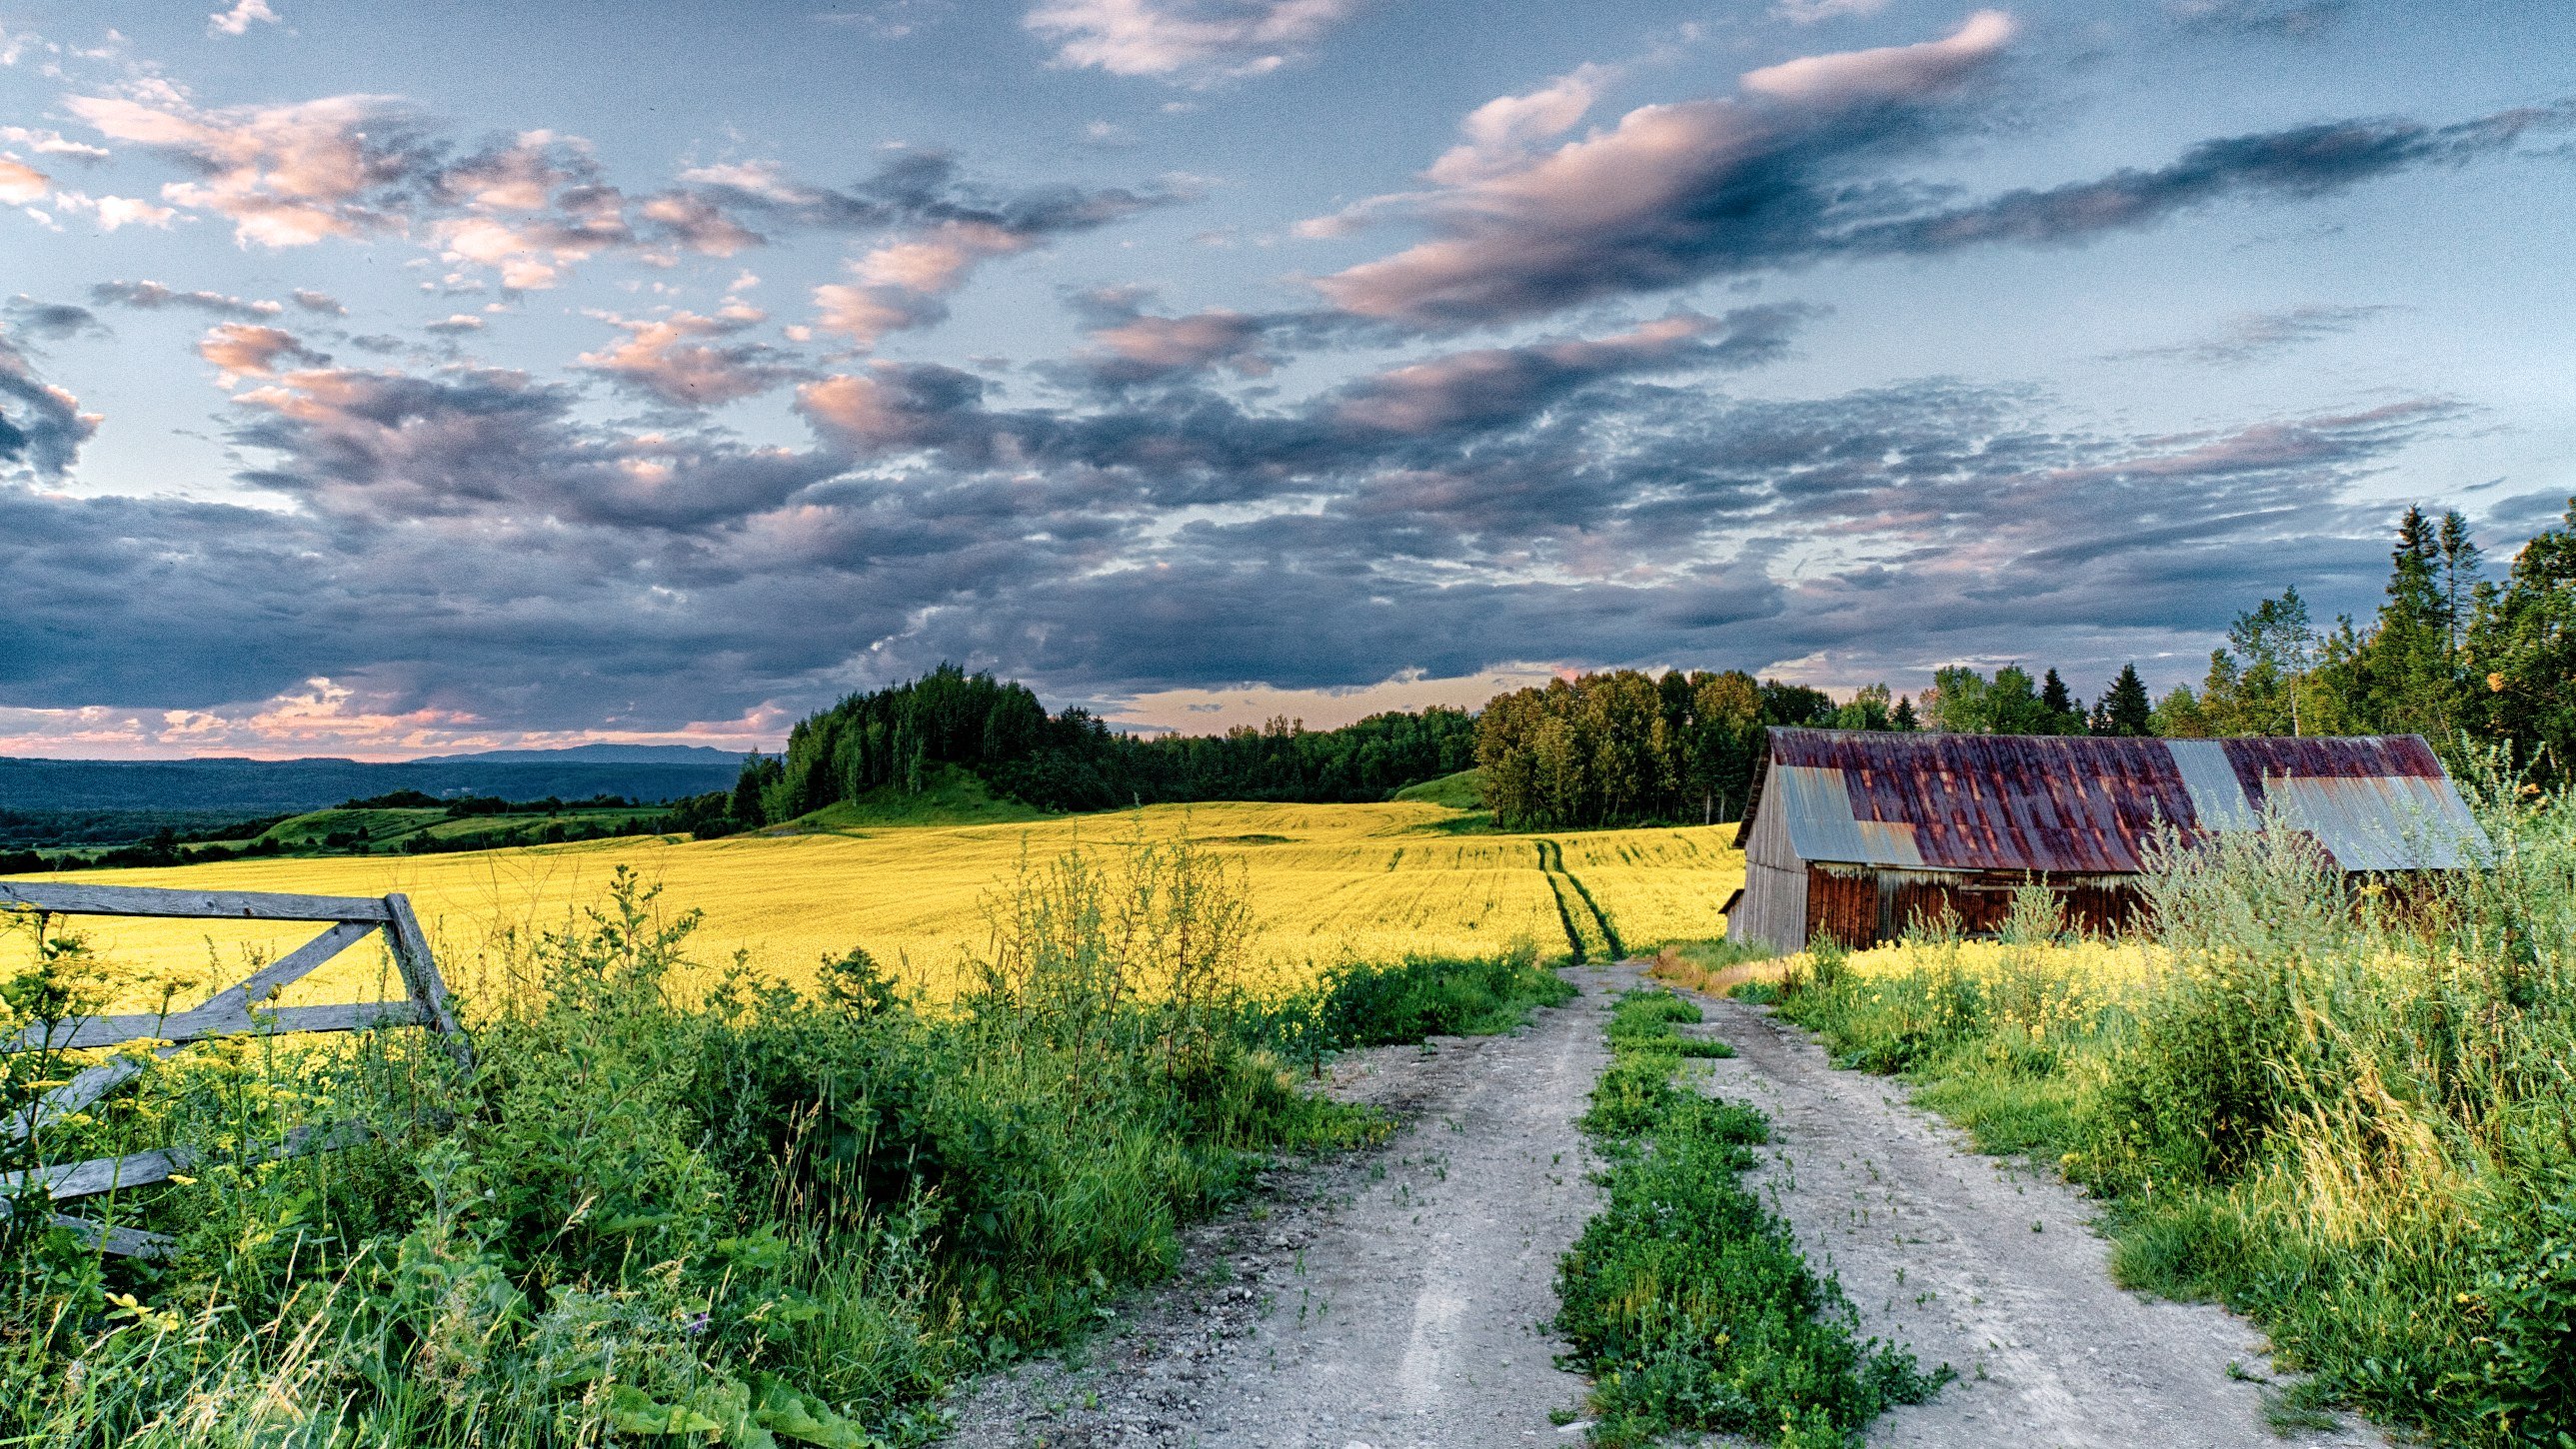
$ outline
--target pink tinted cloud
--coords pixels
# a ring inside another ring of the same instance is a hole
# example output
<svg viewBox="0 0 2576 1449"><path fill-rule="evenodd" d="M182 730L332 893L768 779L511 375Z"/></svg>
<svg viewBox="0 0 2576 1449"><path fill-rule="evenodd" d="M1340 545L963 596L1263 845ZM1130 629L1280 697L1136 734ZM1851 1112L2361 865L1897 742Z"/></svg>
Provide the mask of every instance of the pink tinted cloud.
<svg viewBox="0 0 2576 1449"><path fill-rule="evenodd" d="M18 160L0 156L0 204L25 205L41 201L50 189L51 179L48 175Z"/></svg>
<svg viewBox="0 0 2576 1449"><path fill-rule="evenodd" d="M817 286L815 330L847 338L861 347L873 346L885 333L929 326L946 317L944 298L959 289L982 261L1023 251L1035 244L1036 236L985 222L948 222L924 233L882 246L848 264L853 281Z"/></svg>
<svg viewBox="0 0 2576 1449"><path fill-rule="evenodd" d="M65 104L74 114L107 137L145 146L182 159L202 178L165 185L161 199L176 206L212 212L233 221L238 242L281 248L399 228L400 191L418 181L426 165L414 110L400 98L380 95L348 95L287 104L202 110L176 98L153 104L122 97L70 97Z"/></svg>
<svg viewBox="0 0 2576 1449"><path fill-rule="evenodd" d="M200 356L220 370L218 384L229 388L244 377L268 377L278 372L280 362L309 366L326 365L330 358L305 346L297 337L279 328L238 322L219 324L208 331L196 346Z"/></svg>
<svg viewBox="0 0 2576 1449"><path fill-rule="evenodd" d="M601 315L627 334L611 347L579 355L581 365L658 400L681 406L713 406L761 393L794 375L795 369L766 347L749 343L725 345L718 342L764 320L765 313L733 301L713 317L682 311L645 320Z"/></svg>
<svg viewBox="0 0 2576 1449"><path fill-rule="evenodd" d="M1986 10L1943 39L1916 45L1809 57L1747 73L1741 98L1695 100L1634 108L1611 127L1542 151L1532 148L1572 127L1588 109L1603 76L1579 71L1527 96L1502 98L1469 114L1463 143L1433 163L1430 192L1378 198L1299 228L1309 235L1339 234L1391 210L1419 215L1436 234L1413 247L1321 279L1315 284L1332 304L1358 315L1431 327L1475 325L1546 313L1604 295L1671 288L1720 271L1815 247L1818 201L1805 194L1798 168L1883 143L1884 135L1854 118L1899 103L1928 106L1952 100L1988 71L2014 33L2008 16Z"/></svg>

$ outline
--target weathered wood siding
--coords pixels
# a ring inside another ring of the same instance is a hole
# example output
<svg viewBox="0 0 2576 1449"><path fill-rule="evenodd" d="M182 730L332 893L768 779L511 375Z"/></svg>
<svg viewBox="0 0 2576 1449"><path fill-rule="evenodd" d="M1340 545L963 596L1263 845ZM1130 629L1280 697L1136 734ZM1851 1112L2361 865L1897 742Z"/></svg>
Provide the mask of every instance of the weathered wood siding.
<svg viewBox="0 0 2576 1449"><path fill-rule="evenodd" d="M1901 939L1915 920L1937 918L1946 906L1969 936L1998 934L2009 916L2013 894L2032 877L2016 872L1926 872L1821 863L1808 867L1805 931L1809 938L1830 934L1837 942L1856 948ZM2134 924L2146 906L2135 885L2116 877L2041 877L2040 882L2052 889L2068 927L2109 935Z"/></svg>
<svg viewBox="0 0 2576 1449"><path fill-rule="evenodd" d="M1729 918L1728 938L1787 953L1802 949L1807 940L1808 888L1807 865L1795 855L1786 821L1787 812L1774 804L1773 808L1756 810L1752 835L1746 846L1746 883L1742 897ZM1773 792L1766 788L1763 794L1776 800Z"/></svg>

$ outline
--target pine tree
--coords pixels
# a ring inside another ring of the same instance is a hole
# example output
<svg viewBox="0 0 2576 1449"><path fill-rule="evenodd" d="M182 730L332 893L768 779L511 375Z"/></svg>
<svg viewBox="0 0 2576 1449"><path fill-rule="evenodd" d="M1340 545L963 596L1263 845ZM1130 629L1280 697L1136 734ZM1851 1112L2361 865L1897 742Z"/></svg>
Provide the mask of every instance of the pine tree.
<svg viewBox="0 0 2576 1449"><path fill-rule="evenodd" d="M2141 737L2154 734L2153 707L2148 692L2132 661L2125 664L2095 708L2100 724L2095 733L2118 736Z"/></svg>
<svg viewBox="0 0 2576 1449"><path fill-rule="evenodd" d="M1911 697L1900 697L1890 715L1890 729L1900 732L1917 732L1920 728L1920 722Z"/></svg>
<svg viewBox="0 0 2576 1449"><path fill-rule="evenodd" d="M2044 726L2044 733L2084 733L2084 713L2054 667L2046 670L2040 696L2041 705L2048 718Z"/></svg>
<svg viewBox="0 0 2576 1449"><path fill-rule="evenodd" d="M2455 661L2460 654L2471 618L2471 606L2477 591L2482 560L2481 552L2470 536L2467 521L2457 510L2446 511L2439 526L2438 546L2447 650Z"/></svg>

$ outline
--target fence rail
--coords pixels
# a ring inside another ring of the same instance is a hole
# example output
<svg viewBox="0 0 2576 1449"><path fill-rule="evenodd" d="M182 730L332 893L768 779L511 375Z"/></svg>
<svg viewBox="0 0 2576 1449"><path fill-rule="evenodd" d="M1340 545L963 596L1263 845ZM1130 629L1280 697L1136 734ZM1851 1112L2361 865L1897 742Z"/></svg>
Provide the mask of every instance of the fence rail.
<svg viewBox="0 0 2576 1449"><path fill-rule="evenodd" d="M183 1011L162 1015L101 1015L39 1023L0 1043L0 1052L95 1050L157 1041L152 1055L167 1058L189 1042L251 1032L300 1033L351 1031L393 1026L421 1026L439 1038L461 1069L473 1067L472 1045L453 1015L433 954L405 895L350 897L0 881L0 912L34 913L40 934L53 915L320 922L327 928L292 952ZM184 1145L149 1152L50 1165L0 1175L0 1187L12 1195L39 1183L53 1202L161 1182L186 1173L198 1154ZM407 996L401 1000L267 1009L273 995L377 932L383 932ZM24 1141L91 1105L144 1069L140 1058L123 1054L86 1069L9 1118L4 1129L12 1140ZM53 1219L114 1252L146 1257L166 1256L173 1238L59 1214ZM274 1159L345 1147L368 1135L360 1124L298 1128L266 1151Z"/></svg>

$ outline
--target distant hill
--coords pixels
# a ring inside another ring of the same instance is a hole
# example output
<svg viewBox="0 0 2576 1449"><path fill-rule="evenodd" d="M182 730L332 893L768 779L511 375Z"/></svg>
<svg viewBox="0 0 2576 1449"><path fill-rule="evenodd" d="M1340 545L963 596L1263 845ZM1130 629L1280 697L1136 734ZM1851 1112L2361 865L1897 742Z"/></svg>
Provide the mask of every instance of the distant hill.
<svg viewBox="0 0 2576 1449"><path fill-rule="evenodd" d="M744 753L703 746L596 743L549 749L509 749L460 754L423 757L407 762L414 765L501 764L652 764L713 765L729 770L738 767Z"/></svg>
<svg viewBox="0 0 2576 1449"><path fill-rule="evenodd" d="M653 804L732 786L740 761L728 752L710 749L678 759L605 760L575 751L521 751L382 764L325 758L271 761L225 758L149 761L93 761L0 757L0 846L49 846L139 839L166 825L183 833L256 817L298 813L410 789L436 797L497 796L512 800L583 799L605 794ZM609 746L613 749L668 749L673 747Z"/></svg>

